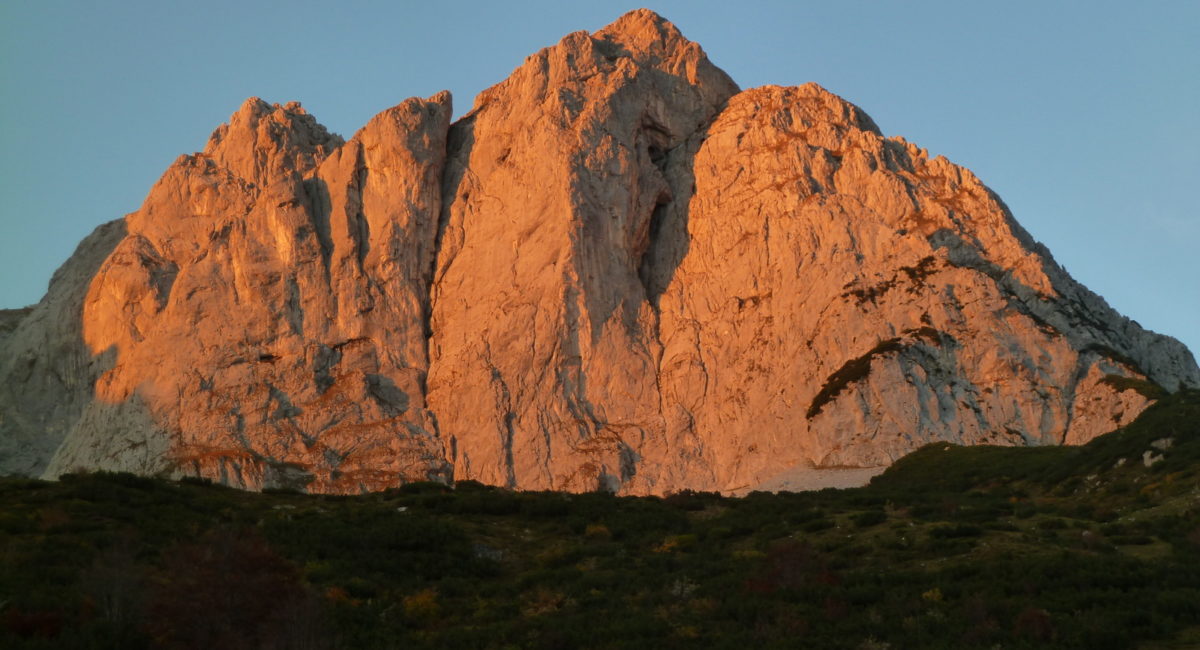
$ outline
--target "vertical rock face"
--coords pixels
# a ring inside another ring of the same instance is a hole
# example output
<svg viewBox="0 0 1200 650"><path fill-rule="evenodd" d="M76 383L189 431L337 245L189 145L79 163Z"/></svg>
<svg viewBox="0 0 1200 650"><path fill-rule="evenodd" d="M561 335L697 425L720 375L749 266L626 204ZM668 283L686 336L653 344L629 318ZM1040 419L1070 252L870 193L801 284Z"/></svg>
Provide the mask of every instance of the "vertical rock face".
<svg viewBox="0 0 1200 650"><path fill-rule="evenodd" d="M298 107L248 100L200 153L176 160L135 213L97 230L57 274L45 299L33 309L0 312L0 471L54 476L80 467L208 476L241 487L291 486L332 493L376 489L411 480L473 479L520 488L662 493L682 488L743 490L796 467L879 466L930 440L1002 444L1080 443L1132 420L1159 390L1200 384L1196 361L1177 341L1142 330L1066 275L973 174L898 138L885 138L864 112L815 85L742 91L661 16L639 9L596 33L577 32L530 57L508 79L478 96L474 109L452 126L449 94L407 101L377 116L345 143Z"/></svg>
<svg viewBox="0 0 1200 650"><path fill-rule="evenodd" d="M580 31L530 57L507 81L480 94L474 110L452 129L453 156L448 160L446 221L434 284L429 396L459 476L527 488L590 489L599 484L614 487L635 480L644 445L662 437L663 427L656 378L658 350L655 319L639 276L639 267L648 250L654 213L684 190L685 174L666 175L666 155L711 118L738 88L671 25L647 11L638 11L593 35Z"/></svg>
<svg viewBox="0 0 1200 650"><path fill-rule="evenodd" d="M448 94L426 101L411 99L379 115L344 145L295 105L272 106L253 98L213 135L204 153L179 158L152 190L141 210L127 217L128 234L96 274L83 305L83 339L94 354L112 350L116 364L96 381L95 397L49 465L50 475L80 466L203 474L240 486L303 485L322 491L369 489L401 480L445 475L448 468L422 394L427 362L424 327L450 107Z"/></svg>

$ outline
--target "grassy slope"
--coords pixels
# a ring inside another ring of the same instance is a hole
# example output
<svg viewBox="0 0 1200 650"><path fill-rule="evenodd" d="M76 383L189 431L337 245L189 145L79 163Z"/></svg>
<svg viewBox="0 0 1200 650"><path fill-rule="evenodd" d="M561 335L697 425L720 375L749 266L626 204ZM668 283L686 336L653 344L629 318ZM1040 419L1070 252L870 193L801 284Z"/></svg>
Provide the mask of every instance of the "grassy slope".
<svg viewBox="0 0 1200 650"><path fill-rule="evenodd" d="M464 482L454 491L427 484L355 497L246 493L196 482L173 483L124 475L74 476L57 483L0 479L0 647L62 648L211 647L451 647L456 648L693 647L949 648L972 647L1188 647L1200 621L1200 393L1165 398L1129 427L1083 447L1022 449L931 445L903 459L865 489L730 498L688 492L663 499L511 492ZM1165 458L1149 467L1142 462L1146 451ZM1165 452L1153 445L1171 439Z"/></svg>

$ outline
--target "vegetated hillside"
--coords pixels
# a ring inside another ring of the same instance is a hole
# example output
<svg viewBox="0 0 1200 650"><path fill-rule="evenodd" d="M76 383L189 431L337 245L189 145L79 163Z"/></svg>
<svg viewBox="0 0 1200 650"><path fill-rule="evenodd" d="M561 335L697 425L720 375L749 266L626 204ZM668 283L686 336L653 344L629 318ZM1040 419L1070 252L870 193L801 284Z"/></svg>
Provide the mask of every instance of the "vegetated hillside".
<svg viewBox="0 0 1200 650"><path fill-rule="evenodd" d="M754 493L741 499L688 491L664 498L512 491L461 481L454 490L429 482L356 497L242 492L194 480L174 483L122 474L71 475L56 483L22 479L0 480L0 646L23 648L260 648L508 648L712 647L933 648L989 647L1144 648L1194 647L1200 628L1200 392L1186 391L1163 399L1126 428L1079 448L927 447L903 459L864 489L793 494Z"/></svg>

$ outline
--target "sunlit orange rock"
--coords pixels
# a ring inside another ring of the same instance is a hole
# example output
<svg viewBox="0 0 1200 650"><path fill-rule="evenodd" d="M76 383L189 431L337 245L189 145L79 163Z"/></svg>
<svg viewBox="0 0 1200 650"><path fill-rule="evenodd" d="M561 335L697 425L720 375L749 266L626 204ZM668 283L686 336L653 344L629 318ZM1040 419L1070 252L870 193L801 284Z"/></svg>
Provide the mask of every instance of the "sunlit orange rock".
<svg viewBox="0 0 1200 650"><path fill-rule="evenodd" d="M474 109L452 128L446 183L448 207L434 281L429 398L459 477L524 488L588 490L598 486L656 489L636 476L641 468L676 464L666 440L656 373L660 353L655 315L638 272L651 244L654 215L691 183L685 174L667 173L667 155L713 118L738 87L670 24L648 11L637 11L592 35L579 31L532 56L504 82L479 94Z"/></svg>
<svg viewBox="0 0 1200 650"><path fill-rule="evenodd" d="M519 488L662 493L686 488L740 491L760 485L781 486L816 467L878 467L929 441L1005 444L1080 443L1128 422L1149 404L1154 382L1169 390L1200 381L1194 358L1178 341L1143 330L1070 278L974 175L897 137L884 137L865 112L814 84L741 90L668 22L641 9L594 33L578 32L531 56L505 81L481 93L470 112L452 125L449 94L408 100L378 115L344 144L299 107L248 100L201 152L175 161L136 212L100 228L58 272L44 301L29 312L0 312L0 470L52 476L81 467L209 477L244 488L288 486L323 492L355 492L417 480L472 479Z"/></svg>
<svg viewBox="0 0 1200 650"><path fill-rule="evenodd" d="M1149 402L1135 391L1116 391L1102 381L1108 375L1151 378L1175 389L1182 378L1195 383L1196 365L1178 342L1142 330L1071 279L1013 219L1005 206L974 175L899 138L885 138L861 110L812 83L796 88L763 87L738 94L707 129L689 140L696 189L668 206L660 232L686 233L687 251L656 286L662 356L658 376L671 439L678 447L690 442L719 489L753 486L791 466L882 466L928 441L947 440L967 444L1030 444L1081 443L1131 421Z"/></svg>
<svg viewBox="0 0 1200 650"><path fill-rule="evenodd" d="M49 465L49 474L96 465L137 471L200 474L245 487L303 484L321 492L372 489L411 479L449 477L436 427L424 401L429 280L441 197L440 186L451 107L448 94L427 101L411 99L379 115L344 145L294 104L275 107L253 98L213 135L204 153L180 158L151 192L141 210L127 217L128 234L96 274L83 305L83 338L93 354L115 349L115 364L95 383L95 397Z"/></svg>

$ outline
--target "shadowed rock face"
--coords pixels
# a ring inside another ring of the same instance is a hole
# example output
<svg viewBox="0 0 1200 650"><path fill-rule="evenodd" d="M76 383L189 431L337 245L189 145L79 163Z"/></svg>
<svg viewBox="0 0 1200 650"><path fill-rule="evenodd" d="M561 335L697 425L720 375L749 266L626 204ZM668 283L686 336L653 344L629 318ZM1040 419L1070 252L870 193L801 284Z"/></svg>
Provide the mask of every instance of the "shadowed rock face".
<svg viewBox="0 0 1200 650"><path fill-rule="evenodd" d="M26 309L0 311L0 473L37 476L77 422L84 406L92 400L94 380L114 361L113 351L99 350L93 353L82 341L81 308L93 277L126 234L125 221L117 220L100 226L80 243L72 256L53 276L47 294L38 305Z"/></svg>
<svg viewBox="0 0 1200 650"><path fill-rule="evenodd" d="M881 466L928 441L1005 444L1079 443L1127 423L1148 405L1152 386L1200 385L1200 370L1181 343L1139 328L1065 274L972 173L880 131L863 111L817 86L739 88L666 20L641 9L592 34L577 32L530 57L505 81L480 94L472 111L451 126L450 95L408 100L374 118L347 142L330 134L296 104L272 105L253 98L214 133L204 152L176 160L136 212L93 233L56 276L45 299L30 311L0 312L0 471L53 476L80 467L208 476L241 487L291 486L332 493L377 489L412 480L472 479L520 488L661 493L685 488L738 490L805 466Z"/></svg>

